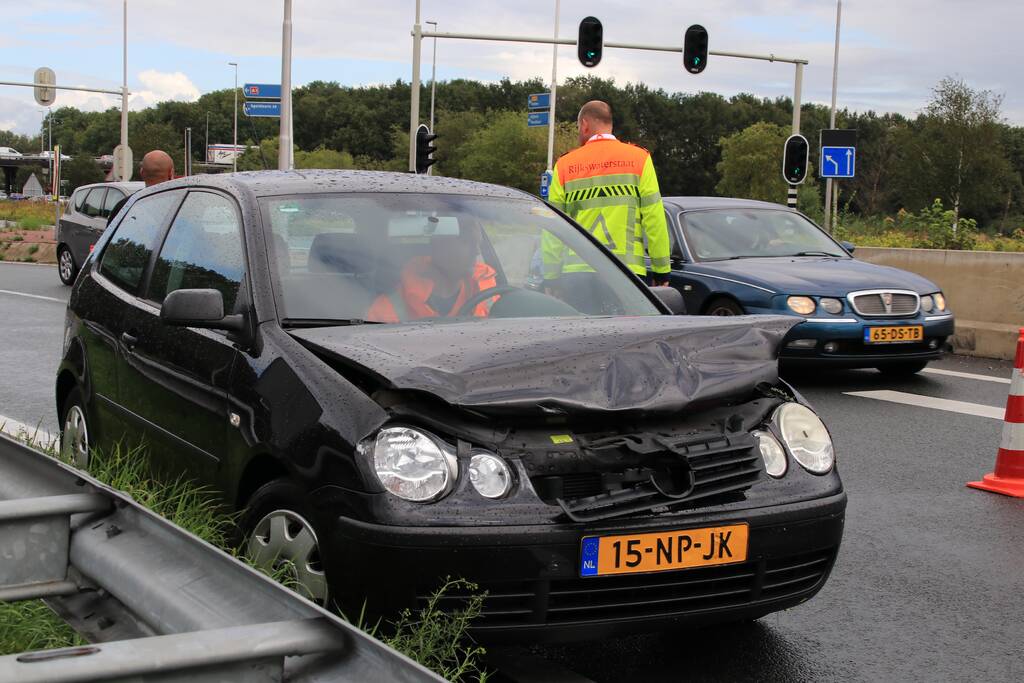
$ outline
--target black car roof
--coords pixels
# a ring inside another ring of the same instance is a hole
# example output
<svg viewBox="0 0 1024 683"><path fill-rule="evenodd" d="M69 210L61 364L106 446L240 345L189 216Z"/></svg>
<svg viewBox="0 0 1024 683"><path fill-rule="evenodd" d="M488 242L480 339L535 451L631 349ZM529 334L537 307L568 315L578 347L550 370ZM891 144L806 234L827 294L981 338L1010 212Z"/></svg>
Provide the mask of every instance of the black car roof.
<svg viewBox="0 0 1024 683"><path fill-rule="evenodd" d="M694 210L724 208L745 208L778 209L788 210L786 206L775 203L749 199L716 197L666 197L662 199L666 205L670 204L683 211Z"/></svg>
<svg viewBox="0 0 1024 683"><path fill-rule="evenodd" d="M162 189L200 185L226 189L240 185L257 197L280 195L350 192L436 193L524 199L534 197L522 191L497 185L444 177L392 172L370 171L305 169L289 171L259 171L191 176L161 184Z"/></svg>

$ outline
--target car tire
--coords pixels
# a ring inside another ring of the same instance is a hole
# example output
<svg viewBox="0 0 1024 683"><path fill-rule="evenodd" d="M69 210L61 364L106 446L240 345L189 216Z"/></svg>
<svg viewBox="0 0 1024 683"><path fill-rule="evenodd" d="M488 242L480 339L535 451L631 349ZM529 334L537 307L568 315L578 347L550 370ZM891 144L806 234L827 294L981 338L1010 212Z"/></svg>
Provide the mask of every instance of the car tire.
<svg viewBox="0 0 1024 683"><path fill-rule="evenodd" d="M242 538L241 552L256 566L304 597L325 608L328 604L330 593L320 549L319 535L313 525L311 510L306 501L306 491L286 477L262 485L251 497L241 517L239 524Z"/></svg>
<svg viewBox="0 0 1024 683"><path fill-rule="evenodd" d="M919 373L928 365L928 361L909 361L879 366L876 368L884 375L898 377L910 376Z"/></svg>
<svg viewBox="0 0 1024 683"><path fill-rule="evenodd" d="M744 310L735 300L725 297L717 297L709 302L705 310L705 315L718 316L729 316L744 315Z"/></svg>
<svg viewBox="0 0 1024 683"><path fill-rule="evenodd" d="M75 263L74 258L69 248L65 245L61 245L57 251L58 274L62 283L69 286L73 284L78 272L78 268Z"/></svg>
<svg viewBox="0 0 1024 683"><path fill-rule="evenodd" d="M61 410L60 421L61 428L60 433L59 447L60 459L81 469L86 470L90 463L92 443L90 430L83 398L80 387L75 386L65 399Z"/></svg>

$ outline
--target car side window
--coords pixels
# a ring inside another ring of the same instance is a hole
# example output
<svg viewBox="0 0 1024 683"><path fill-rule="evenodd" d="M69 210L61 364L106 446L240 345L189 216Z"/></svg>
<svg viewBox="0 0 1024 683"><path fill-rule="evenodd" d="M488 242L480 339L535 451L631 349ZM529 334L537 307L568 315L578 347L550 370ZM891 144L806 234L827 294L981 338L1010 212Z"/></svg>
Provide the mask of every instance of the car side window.
<svg viewBox="0 0 1024 683"><path fill-rule="evenodd" d="M181 289L216 289L222 293L225 313L234 311L245 268L241 234L241 224L233 202L221 195L208 192L194 191L189 193L173 222L155 264L147 298L160 304L169 293Z"/></svg>
<svg viewBox="0 0 1024 683"><path fill-rule="evenodd" d="M90 189L81 189L76 191L73 205L76 212L82 213L84 210L84 204L86 196L89 194Z"/></svg>
<svg viewBox="0 0 1024 683"><path fill-rule="evenodd" d="M104 249L100 266L100 273L122 288L134 294L138 293L144 272L157 245L163 227L169 214L181 199L182 191L162 193L139 199L133 204L119 224L109 243Z"/></svg>
<svg viewBox="0 0 1024 683"><path fill-rule="evenodd" d="M113 209L121 199L123 199L125 195L118 190L112 188L108 188L101 212L101 217L105 218L109 218Z"/></svg>
<svg viewBox="0 0 1024 683"><path fill-rule="evenodd" d="M84 203L82 212L89 217L100 217L102 213L105 193L107 192L107 188L98 187L91 189Z"/></svg>

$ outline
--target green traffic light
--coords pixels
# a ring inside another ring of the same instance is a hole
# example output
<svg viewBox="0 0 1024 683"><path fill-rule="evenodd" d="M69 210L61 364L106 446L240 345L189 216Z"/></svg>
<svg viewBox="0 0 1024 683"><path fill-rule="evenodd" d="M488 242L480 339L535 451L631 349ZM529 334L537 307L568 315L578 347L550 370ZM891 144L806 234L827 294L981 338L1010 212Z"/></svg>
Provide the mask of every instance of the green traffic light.
<svg viewBox="0 0 1024 683"><path fill-rule="evenodd" d="M694 65L696 66L700 64L700 57L694 57Z"/></svg>

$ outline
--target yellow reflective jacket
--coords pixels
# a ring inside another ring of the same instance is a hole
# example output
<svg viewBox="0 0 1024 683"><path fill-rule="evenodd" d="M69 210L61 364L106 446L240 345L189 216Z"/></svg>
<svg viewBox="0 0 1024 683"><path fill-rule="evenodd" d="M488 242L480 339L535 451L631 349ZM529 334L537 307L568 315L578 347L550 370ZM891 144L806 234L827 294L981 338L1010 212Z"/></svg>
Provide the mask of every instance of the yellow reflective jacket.
<svg viewBox="0 0 1024 683"><path fill-rule="evenodd" d="M646 275L643 238L645 234L653 273L666 275L670 270L670 244L664 209L654 168L649 152L639 147L621 142L609 135L593 138L581 147L562 156L556 163L549 189L549 202L569 215L607 247L635 273L641 276ZM594 270L557 239L542 239L542 258L545 279L554 279L564 272L586 272Z"/></svg>

